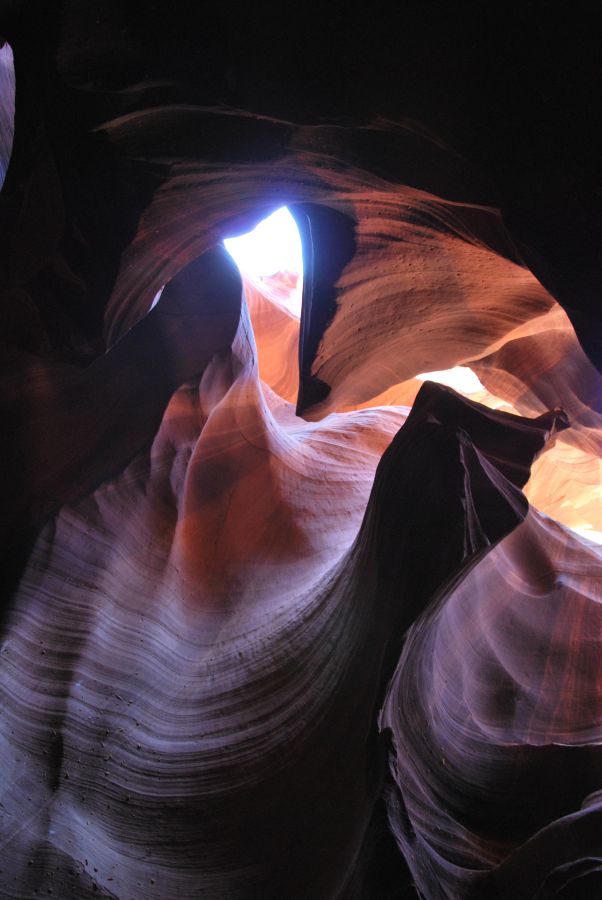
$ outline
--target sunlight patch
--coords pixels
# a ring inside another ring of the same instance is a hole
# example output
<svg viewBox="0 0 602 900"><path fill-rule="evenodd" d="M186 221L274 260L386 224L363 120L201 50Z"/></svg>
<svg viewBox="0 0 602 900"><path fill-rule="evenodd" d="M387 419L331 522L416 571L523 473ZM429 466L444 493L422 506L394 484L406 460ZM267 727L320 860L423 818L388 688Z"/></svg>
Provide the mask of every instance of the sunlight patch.
<svg viewBox="0 0 602 900"><path fill-rule="evenodd" d="M260 291L271 297L275 295L274 286L278 287L277 293L278 301L297 317L301 314L302 278L303 267L301 238L293 217L286 207L282 207L262 221L249 233L224 240L224 245L235 261L243 278Z"/></svg>
<svg viewBox="0 0 602 900"><path fill-rule="evenodd" d="M456 366L446 370L433 371L419 374L414 377L423 382L429 380L446 385L463 394L470 394L486 390L473 370L466 366Z"/></svg>

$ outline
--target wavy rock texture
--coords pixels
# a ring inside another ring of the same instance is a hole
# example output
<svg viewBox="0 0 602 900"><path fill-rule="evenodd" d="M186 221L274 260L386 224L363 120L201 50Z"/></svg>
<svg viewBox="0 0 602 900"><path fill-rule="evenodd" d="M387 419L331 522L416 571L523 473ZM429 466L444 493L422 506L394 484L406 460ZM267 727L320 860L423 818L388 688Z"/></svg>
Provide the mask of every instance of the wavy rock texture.
<svg viewBox="0 0 602 900"><path fill-rule="evenodd" d="M68 17L85 16L67 3L47 93L24 80L24 131L0 198L3 312L9 324L0 400L15 439L1 472L6 482L6 544L14 556L1 645L0 897L26 900L51 892L58 897L356 900L467 898L597 897L601 863L600 549L569 529L600 531L600 377L582 349L562 308L533 275L466 164L417 126L390 123L305 125L194 102L174 84L145 82L117 89L108 76L108 51L90 59L74 45ZM219 251L205 252L285 202L311 223L317 208L337 216L332 245L345 245L338 271L327 279L305 245L314 306L300 323L281 303L280 284L248 284L240 313L240 282ZM471 365L485 387L471 399L414 376L460 364ZM31 126L37 107L52 111L53 91L61 98L59 124ZM148 314L151 299L166 284L158 306Z"/></svg>
<svg viewBox="0 0 602 900"><path fill-rule="evenodd" d="M581 543L555 522L531 511L525 522L462 580L443 590L431 609L410 631L381 716L381 725L392 729L394 745L393 769L397 790L389 796L390 821L421 892L428 897L478 896L523 897L567 895L563 889L577 887L599 870L601 735L602 721L599 708L601 555L598 545ZM594 880L577 896L595 896Z"/></svg>
<svg viewBox="0 0 602 900"><path fill-rule="evenodd" d="M25 896L48 886L66 897L92 896L95 885L110 896L336 896L350 883L381 781L374 712L394 655L406 626L421 612L436 585L498 538L524 515L525 501L488 459L494 447L499 468L519 484L525 480L531 455L541 448L554 416L532 422L470 407L446 389L426 385L408 421L383 458L365 515L364 510L378 458L404 417L398 409L363 411L305 426L257 380L249 325L243 320L230 359L213 361L197 388L185 387L173 396L150 452L136 459L118 479L74 506L66 507L40 537L22 583L3 647L6 785L3 797L6 895ZM434 531L450 543L437 565L426 551L425 537ZM423 496L426 473L430 473L429 498Z"/></svg>
<svg viewBox="0 0 602 900"><path fill-rule="evenodd" d="M0 172L0 189L4 181L12 150L14 131L14 118L15 84L13 56L11 48L7 43L0 47Z"/></svg>
<svg viewBox="0 0 602 900"><path fill-rule="evenodd" d="M350 716L356 693L340 689L358 645L367 639L355 616L347 616L346 577L333 598L333 581L361 520L376 462L401 419L398 411L357 414L355 421L302 429L288 407L269 394L266 402L258 385L247 324L235 342L234 359L214 362L197 388L184 388L172 399L150 453L135 461L118 480L62 514L38 541L3 651L5 709L12 709L3 756L19 771L20 752L29 755L26 783L10 776L4 796L4 845L19 873L13 892L20 897L48 884L63 896L87 896L93 883L116 896L236 896L329 895L346 876L368 807L367 788L353 785L352 775L367 766L352 759L338 771L349 741L360 760L365 756L361 740L349 738L369 728L364 716ZM333 865L319 863L323 853Z"/></svg>

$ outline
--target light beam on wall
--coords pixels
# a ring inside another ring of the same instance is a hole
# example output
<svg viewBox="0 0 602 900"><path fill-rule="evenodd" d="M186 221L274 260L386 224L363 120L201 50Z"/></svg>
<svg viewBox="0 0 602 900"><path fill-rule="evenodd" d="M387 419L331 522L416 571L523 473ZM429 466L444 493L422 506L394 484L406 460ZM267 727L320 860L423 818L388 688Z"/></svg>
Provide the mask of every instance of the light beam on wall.
<svg viewBox="0 0 602 900"><path fill-rule="evenodd" d="M285 276L284 280L291 283L291 289L282 300L283 304L297 316L301 316L302 272L303 272L301 240L297 226L287 207L282 207L263 220L249 233L224 240L224 245L237 264L243 278L249 281L260 290L263 285L269 286L270 279L280 275Z"/></svg>

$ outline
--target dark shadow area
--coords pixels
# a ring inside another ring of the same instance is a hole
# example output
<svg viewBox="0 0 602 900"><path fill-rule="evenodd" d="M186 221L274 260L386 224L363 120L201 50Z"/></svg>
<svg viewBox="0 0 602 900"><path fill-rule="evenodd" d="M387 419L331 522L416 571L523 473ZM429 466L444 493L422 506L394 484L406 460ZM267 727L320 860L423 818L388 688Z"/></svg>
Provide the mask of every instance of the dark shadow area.
<svg viewBox="0 0 602 900"><path fill-rule="evenodd" d="M303 249L303 297L300 328L299 349L299 392L297 402L297 415L302 415L306 409L324 399L330 391L330 387L310 373L321 338L336 312L336 295L335 284L346 264L352 259L355 252L355 224L349 217L335 210L316 204L307 203L289 206L298 227Z"/></svg>

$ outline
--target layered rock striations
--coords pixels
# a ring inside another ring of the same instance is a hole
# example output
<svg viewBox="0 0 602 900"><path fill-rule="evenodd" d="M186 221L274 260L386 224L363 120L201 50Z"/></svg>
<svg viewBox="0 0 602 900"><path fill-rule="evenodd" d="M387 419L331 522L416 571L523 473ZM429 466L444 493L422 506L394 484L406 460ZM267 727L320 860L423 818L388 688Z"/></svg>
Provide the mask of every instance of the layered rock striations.
<svg viewBox="0 0 602 900"><path fill-rule="evenodd" d="M304 123L201 102L175 81L111 83L103 32L89 54L73 38L89 26L68 3L37 61L14 25L17 107L14 151L0 199L4 357L0 396L10 432L2 469L6 570L0 653L0 896L20 900L51 894L69 900L91 897L340 900L596 897L600 884L601 701L599 651L602 553L585 535L602 531L600 377L564 310L537 279L470 166L414 123ZM305 245L302 319L281 303L286 273L268 283L243 283L219 243L285 202L297 218ZM469 397L415 376L458 365L471 366L484 387ZM146 44L140 34L131 48L134 70Z"/></svg>

